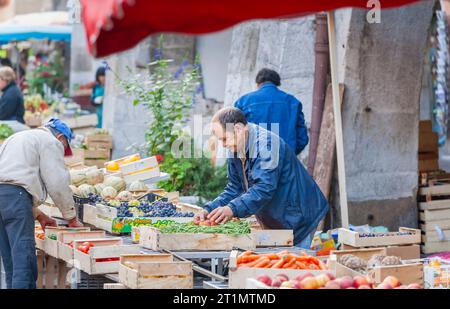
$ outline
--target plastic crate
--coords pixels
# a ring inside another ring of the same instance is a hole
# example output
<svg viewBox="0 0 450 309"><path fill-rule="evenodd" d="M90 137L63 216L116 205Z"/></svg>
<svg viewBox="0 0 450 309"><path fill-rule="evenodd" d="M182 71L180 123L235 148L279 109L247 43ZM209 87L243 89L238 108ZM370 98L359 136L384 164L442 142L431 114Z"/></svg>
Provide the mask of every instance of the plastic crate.
<svg viewBox="0 0 450 309"><path fill-rule="evenodd" d="M88 274L84 272L80 272L81 276L80 280L76 285L76 289L103 289L105 283L115 283L117 282L100 275L88 275Z"/></svg>
<svg viewBox="0 0 450 309"><path fill-rule="evenodd" d="M81 221L83 221L84 205L84 204L89 203L89 198L85 198L75 195L73 195L74 203L75 203L75 207L77 214L78 219Z"/></svg>

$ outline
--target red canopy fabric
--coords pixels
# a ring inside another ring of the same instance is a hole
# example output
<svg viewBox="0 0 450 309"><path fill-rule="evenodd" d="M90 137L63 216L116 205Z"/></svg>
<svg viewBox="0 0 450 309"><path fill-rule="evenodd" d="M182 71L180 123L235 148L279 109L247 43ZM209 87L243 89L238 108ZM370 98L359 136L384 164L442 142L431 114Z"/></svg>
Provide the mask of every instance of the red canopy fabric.
<svg viewBox="0 0 450 309"><path fill-rule="evenodd" d="M367 8L368 0L282 0L278 1L268 0L164 0L81 0L83 21L85 25L89 51L97 57L101 57L131 48L144 38L152 34L162 32L173 32L191 34L200 34L218 31L247 20L258 19L297 17L322 11L332 10L344 7L354 7ZM418 1L419 0L380 0L382 9L399 6Z"/></svg>

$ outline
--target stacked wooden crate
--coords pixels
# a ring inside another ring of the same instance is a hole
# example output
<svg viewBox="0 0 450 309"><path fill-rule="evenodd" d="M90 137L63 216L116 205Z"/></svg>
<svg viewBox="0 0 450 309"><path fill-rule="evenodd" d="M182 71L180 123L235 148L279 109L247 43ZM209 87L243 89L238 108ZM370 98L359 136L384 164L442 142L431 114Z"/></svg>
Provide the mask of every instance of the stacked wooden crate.
<svg viewBox="0 0 450 309"><path fill-rule="evenodd" d="M450 251L450 183L443 180L435 183L431 182L427 187L423 187L419 189L419 213L420 225L422 232L422 252L426 254L440 252Z"/></svg>
<svg viewBox="0 0 450 309"><path fill-rule="evenodd" d="M430 119L425 121L419 121L419 164L418 168L420 173L424 172L428 172L435 171L439 169L438 164L438 160L439 156L438 151L438 134L432 131L432 123Z"/></svg>
<svg viewBox="0 0 450 309"><path fill-rule="evenodd" d="M84 152L84 164L88 166L96 166L100 168L104 167L104 164L111 159L112 141L112 136L108 134L96 134L92 135L88 135L86 138L86 144L87 148Z"/></svg>
<svg viewBox="0 0 450 309"><path fill-rule="evenodd" d="M402 227L400 227L398 232L380 233L371 233L370 237L366 237L358 233L358 232L342 228L338 230L339 243L342 245L341 249L345 250L368 249L384 248L387 255L397 256L404 260L416 259L420 258L420 249L419 245L421 240L420 230Z"/></svg>

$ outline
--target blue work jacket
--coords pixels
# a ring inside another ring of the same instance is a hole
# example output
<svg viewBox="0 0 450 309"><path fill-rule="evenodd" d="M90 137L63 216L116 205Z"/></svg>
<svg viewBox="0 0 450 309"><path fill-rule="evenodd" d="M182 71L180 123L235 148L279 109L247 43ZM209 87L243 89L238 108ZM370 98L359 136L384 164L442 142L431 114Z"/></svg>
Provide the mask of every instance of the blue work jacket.
<svg viewBox="0 0 450 309"><path fill-rule="evenodd" d="M297 155L305 148L309 141L308 137L307 128L305 124L304 115L302 111L302 104L295 97L280 90L272 83L267 82L261 86L258 90L247 94L243 96L235 102L235 107L240 109L244 114L248 122L263 126L266 124L267 129L273 131L283 139L292 149ZM278 133L273 127L274 122L279 125Z"/></svg>
<svg viewBox="0 0 450 309"><path fill-rule="evenodd" d="M274 133L254 124L249 124L247 148L245 162L232 153L228 159L228 183L223 193L214 200L203 207L209 212L218 207L227 205L232 209L234 216L242 218L255 215L265 229L292 229L294 233L294 243L298 244L311 233L326 214L329 208L327 201L317 185L298 159L290 147Z"/></svg>

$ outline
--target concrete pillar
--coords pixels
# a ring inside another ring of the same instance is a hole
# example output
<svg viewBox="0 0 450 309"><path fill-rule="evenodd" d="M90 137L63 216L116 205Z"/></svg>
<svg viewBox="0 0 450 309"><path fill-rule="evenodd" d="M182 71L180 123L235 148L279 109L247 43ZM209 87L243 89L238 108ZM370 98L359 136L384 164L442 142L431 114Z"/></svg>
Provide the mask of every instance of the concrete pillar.
<svg viewBox="0 0 450 309"><path fill-rule="evenodd" d="M225 105L231 106L243 94L256 90L255 79L257 72L264 67L268 67L278 71L281 77L281 89L292 94L302 102L306 121L308 128L311 119L314 66L314 15L299 18L284 20L259 21L244 23L234 28L232 38L225 97ZM306 164L307 160L308 148L301 153L301 160Z"/></svg>
<svg viewBox="0 0 450 309"><path fill-rule="evenodd" d="M380 24L369 24L366 20L366 11L357 9L343 11L337 21L338 29L348 29L348 31L338 31L337 43L340 73L339 77L346 87L343 105L343 128L350 224L363 224L384 225L393 228L400 226L418 226L416 195L418 181L417 164L419 107L422 82L423 65L434 2L430 1L418 4L382 12Z"/></svg>

